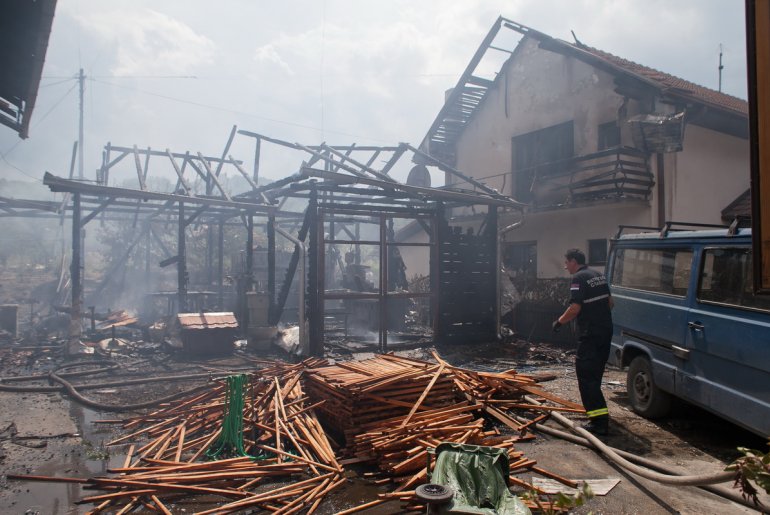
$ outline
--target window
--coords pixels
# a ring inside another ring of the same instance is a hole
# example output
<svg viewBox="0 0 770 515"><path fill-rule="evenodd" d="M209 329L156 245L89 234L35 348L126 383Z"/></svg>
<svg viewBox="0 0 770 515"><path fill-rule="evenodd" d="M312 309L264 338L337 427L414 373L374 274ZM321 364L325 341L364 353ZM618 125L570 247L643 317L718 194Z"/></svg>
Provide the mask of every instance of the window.
<svg viewBox="0 0 770 515"><path fill-rule="evenodd" d="M508 272L511 276L522 277L537 277L537 247L536 242L525 242L523 243L512 243L505 246L503 262Z"/></svg>
<svg viewBox="0 0 770 515"><path fill-rule="evenodd" d="M592 239L588 241L588 265L604 265L607 261L607 239Z"/></svg>
<svg viewBox="0 0 770 515"><path fill-rule="evenodd" d="M621 142L620 129L616 121L612 121L598 125L598 150L603 150L620 146Z"/></svg>
<svg viewBox="0 0 770 515"><path fill-rule="evenodd" d="M574 156L574 149L573 122L569 121L561 124L517 136L512 139L512 159L514 196L518 201L529 202L533 199L532 187L537 178L560 173L566 169L568 159Z"/></svg>
<svg viewBox="0 0 770 515"><path fill-rule="evenodd" d="M679 296L686 296L691 274L692 259L693 253L690 249L617 249L611 285Z"/></svg>
<svg viewBox="0 0 770 515"><path fill-rule="evenodd" d="M699 278L698 295L698 301L732 305L732 306L770 311L770 298L763 296L754 296L753 289L752 253L750 247L740 248L710 248L704 251L703 264Z"/></svg>

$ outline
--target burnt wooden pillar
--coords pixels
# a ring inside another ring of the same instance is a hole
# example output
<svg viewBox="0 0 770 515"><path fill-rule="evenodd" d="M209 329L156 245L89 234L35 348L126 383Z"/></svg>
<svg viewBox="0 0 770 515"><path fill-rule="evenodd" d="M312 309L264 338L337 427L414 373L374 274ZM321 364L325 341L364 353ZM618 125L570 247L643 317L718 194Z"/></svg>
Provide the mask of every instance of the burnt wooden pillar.
<svg viewBox="0 0 770 515"><path fill-rule="evenodd" d="M70 342L73 343L79 339L81 335L81 326L82 296L83 292L81 271L82 267L81 240L81 204L80 193L73 193L72 226L72 244L71 279L72 283L71 294L70 330L69 332Z"/></svg>
<svg viewBox="0 0 770 515"><path fill-rule="evenodd" d="M276 290L276 276L275 278L276 258L275 221L275 216L271 214L268 218L266 230L267 230L267 264L268 268L267 273L267 287L269 303L268 314L268 320L273 322L275 315L275 306L276 300L275 296Z"/></svg>
<svg viewBox="0 0 770 515"><path fill-rule="evenodd" d="M388 284L388 276L387 272L388 266L388 254L386 216L381 213L379 225L380 232L379 236L380 244L380 253L379 257L380 261L379 288L379 344L381 352L385 352L387 348L387 336L388 314L387 298Z"/></svg>
<svg viewBox="0 0 770 515"><path fill-rule="evenodd" d="M442 328L440 325L440 312L442 308L440 275L442 271L441 258L445 222L446 211L443 203L438 203L431 232L431 236L434 244L431 248L430 279L430 285L432 294L431 319L434 338L434 343L439 343L442 335Z"/></svg>
<svg viewBox="0 0 770 515"><path fill-rule="evenodd" d="M253 182L258 185L259 177L260 160L261 148L261 138L257 136L255 146L255 152L253 172Z"/></svg>
<svg viewBox="0 0 770 515"><path fill-rule="evenodd" d="M180 201L178 211L178 243L177 247L178 251L177 271L178 289L177 293L178 301L178 312L182 313L187 312L188 308L187 301L187 288L188 274L186 264L186 252L185 231L186 227L185 214L185 207L183 202Z"/></svg>
<svg viewBox="0 0 770 515"><path fill-rule="evenodd" d="M224 291L223 287L224 267L224 221L220 220L218 227L218 271L217 275L218 297L218 307L219 311L225 311L224 306Z"/></svg>
<svg viewBox="0 0 770 515"><path fill-rule="evenodd" d="M323 315L319 300L319 253L323 249L319 248L323 241L323 235L318 233L323 232L323 226L319 223L318 200L317 188L313 187L310 191L310 198L308 207L309 225L308 283L307 300L308 305L307 316L308 320L309 354L315 356L323 356Z"/></svg>
<svg viewBox="0 0 770 515"><path fill-rule="evenodd" d="M213 230L214 226L211 224L207 224L207 232L206 255L206 264L207 290L209 289L214 281L214 237Z"/></svg>
<svg viewBox="0 0 770 515"><path fill-rule="evenodd" d="M242 308L243 329L242 330L244 334L248 334L249 316L249 310L247 292L252 291L253 277L253 249L254 245L253 224L253 214L249 214L247 218L247 231L246 254L246 266L245 275L242 288L243 295L240 301Z"/></svg>
<svg viewBox="0 0 770 515"><path fill-rule="evenodd" d="M489 325L490 337L496 339L500 339L500 299L501 295L500 276L500 258L499 245L498 208L495 206L488 206L488 212L487 231L491 248L489 253L490 257L490 276L494 282L492 290L494 293L494 298L492 303L494 308Z"/></svg>

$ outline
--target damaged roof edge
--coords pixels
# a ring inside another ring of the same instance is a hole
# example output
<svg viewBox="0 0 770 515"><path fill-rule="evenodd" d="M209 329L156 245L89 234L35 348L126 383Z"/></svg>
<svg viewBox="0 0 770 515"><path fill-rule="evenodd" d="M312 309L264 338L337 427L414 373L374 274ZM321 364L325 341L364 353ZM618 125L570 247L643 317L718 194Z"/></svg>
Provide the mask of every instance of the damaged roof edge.
<svg viewBox="0 0 770 515"><path fill-rule="evenodd" d="M492 48L492 42L502 27L521 33L523 38L517 42L512 55L524 39L530 37L540 42L541 48L573 57L617 77L624 77L653 90L656 94L681 102L704 106L736 118L748 118L748 104L745 100L722 93L613 55L578 42L574 44L553 37L503 17L498 17L449 95L420 144L420 150L429 156L450 166L455 166L454 146L486 97L488 91L498 80L490 81L486 87L479 86L473 74L486 52ZM469 91L469 85L473 85L474 105L463 105L461 119L457 119L458 106ZM423 156L416 155L414 161L421 164L427 164Z"/></svg>

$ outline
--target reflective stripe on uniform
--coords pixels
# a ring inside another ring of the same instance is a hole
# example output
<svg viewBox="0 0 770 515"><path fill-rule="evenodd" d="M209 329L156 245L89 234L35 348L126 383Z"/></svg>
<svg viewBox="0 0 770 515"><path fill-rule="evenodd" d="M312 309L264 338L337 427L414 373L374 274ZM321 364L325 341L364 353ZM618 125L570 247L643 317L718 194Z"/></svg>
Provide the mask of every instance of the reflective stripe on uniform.
<svg viewBox="0 0 770 515"><path fill-rule="evenodd" d="M590 411L587 411L586 414L589 418L593 418L601 416L608 416L608 408L606 407Z"/></svg>
<svg viewBox="0 0 770 515"><path fill-rule="evenodd" d="M609 294L605 294L599 296L584 300L583 303L589 303L604 299L609 297Z"/></svg>

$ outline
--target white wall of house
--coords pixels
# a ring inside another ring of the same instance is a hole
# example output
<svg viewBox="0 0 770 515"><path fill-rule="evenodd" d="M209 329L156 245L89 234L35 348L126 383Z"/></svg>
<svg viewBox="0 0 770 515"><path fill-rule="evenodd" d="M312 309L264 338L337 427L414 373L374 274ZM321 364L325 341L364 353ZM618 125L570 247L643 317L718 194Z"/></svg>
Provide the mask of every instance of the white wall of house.
<svg viewBox="0 0 770 515"><path fill-rule="evenodd" d="M599 125L617 120L621 130L621 145L634 147L630 126L625 120L643 111L638 101L617 94L614 76L582 61L540 48L537 41L525 37L505 65L458 141L455 168L514 198L522 198L515 190L515 181L512 175L512 138L569 121L573 123L575 157L598 151ZM748 141L688 123L682 151L663 155L664 220L660 220L659 197L660 174L655 154L648 158L656 182L647 201L626 199L546 210L533 210L525 213L523 226L505 235L505 242L537 242L537 277L542 278L564 277L563 255L566 248L577 247L587 251L588 239L608 238L615 234L619 224L658 227L666 220L721 224L721 210L749 187ZM500 219L500 228L519 218L517 214ZM673 106L662 104L655 107L657 112L671 112ZM452 183L454 178L447 176L447 184Z"/></svg>
<svg viewBox="0 0 770 515"><path fill-rule="evenodd" d="M692 222L722 224L721 210L749 188L749 146L748 141L694 125L688 125L685 130L685 139L682 151L675 154L675 165L670 174L667 162L665 171L670 200L667 212L669 220Z"/></svg>
<svg viewBox="0 0 770 515"><path fill-rule="evenodd" d="M574 125L574 142L576 155L597 151L598 125L618 119L618 110L623 104L623 97L614 92L613 77L578 60L538 48L537 41L525 38L499 75L496 87L489 90L483 104L479 107L458 142L456 168L473 177L483 179L485 183L503 193L517 197L512 188L512 137L573 120ZM636 101L630 101L626 107L628 117L638 112ZM630 141L630 132L623 135Z"/></svg>
<svg viewBox="0 0 770 515"><path fill-rule="evenodd" d="M615 235L619 225L651 226L649 205L642 201L632 201L547 211L526 215L522 225L504 235L500 245L505 245L512 242L537 242L537 278L567 277L567 273L563 270L564 264L564 253L569 248L579 248L587 254L588 239L608 239Z"/></svg>

